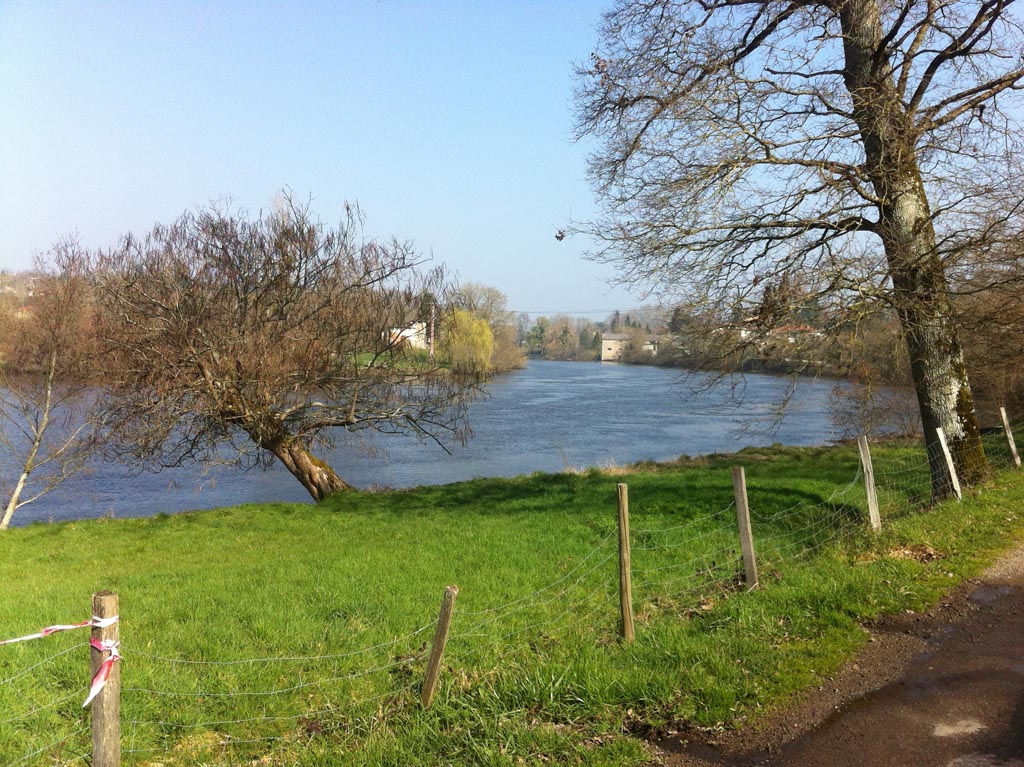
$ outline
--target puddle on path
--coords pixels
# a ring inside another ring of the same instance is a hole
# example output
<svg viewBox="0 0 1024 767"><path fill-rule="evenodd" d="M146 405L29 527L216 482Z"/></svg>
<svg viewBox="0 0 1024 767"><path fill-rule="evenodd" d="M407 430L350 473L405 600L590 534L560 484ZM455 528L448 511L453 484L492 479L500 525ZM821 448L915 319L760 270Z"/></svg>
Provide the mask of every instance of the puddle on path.
<svg viewBox="0 0 1024 767"><path fill-rule="evenodd" d="M978 605L990 605L1002 598L1014 593L1018 590L1013 587L1008 585L999 585L981 584L970 593L967 600Z"/></svg>

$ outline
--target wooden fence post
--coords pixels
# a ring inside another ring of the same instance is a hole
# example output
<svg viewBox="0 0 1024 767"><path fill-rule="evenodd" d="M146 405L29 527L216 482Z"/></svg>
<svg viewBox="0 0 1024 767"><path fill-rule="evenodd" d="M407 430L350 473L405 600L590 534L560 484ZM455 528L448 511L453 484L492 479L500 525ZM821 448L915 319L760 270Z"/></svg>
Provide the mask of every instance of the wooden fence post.
<svg viewBox="0 0 1024 767"><path fill-rule="evenodd" d="M632 643L635 637L631 585L631 570L629 520L628 487L626 483L617 483L618 503L619 563L619 583L620 605L620 632L623 639L628 643Z"/></svg>
<svg viewBox="0 0 1024 767"><path fill-rule="evenodd" d="M1017 448L1010 426L1005 407L1000 406L1000 413L1005 435L1007 439L1013 460L1016 467L1021 467L1021 461Z"/></svg>
<svg viewBox="0 0 1024 767"><path fill-rule="evenodd" d="M438 622L436 627L431 651L421 692L421 702L424 709L430 708L433 700L453 613L454 606L459 590L455 584L446 588L442 599Z"/></svg>
<svg viewBox="0 0 1024 767"><path fill-rule="evenodd" d="M873 531L878 532L881 528L880 516L872 463L867 436L859 436L857 440L864 476L870 526Z"/></svg>
<svg viewBox="0 0 1024 767"><path fill-rule="evenodd" d="M97 767L120 767L120 663L113 663L105 685L91 702L92 734L92 766ZM118 595L107 591L102 591L92 595L92 614L95 618L106 619L118 616ZM103 628L93 626L90 637L97 642L119 642L119 621ZM98 672L105 658L104 653L93 647L91 651L91 667L90 680Z"/></svg>
<svg viewBox="0 0 1024 767"><path fill-rule="evenodd" d="M745 582L748 589L754 589L758 584L758 577L745 479L745 469L741 466L735 466L732 470L732 474L741 547L745 571Z"/></svg>
<svg viewBox="0 0 1024 767"><path fill-rule="evenodd" d="M941 427L937 427L936 432L945 460L950 481L955 494L958 500L962 500L962 493L961 488L950 451L945 436L944 431Z"/></svg>

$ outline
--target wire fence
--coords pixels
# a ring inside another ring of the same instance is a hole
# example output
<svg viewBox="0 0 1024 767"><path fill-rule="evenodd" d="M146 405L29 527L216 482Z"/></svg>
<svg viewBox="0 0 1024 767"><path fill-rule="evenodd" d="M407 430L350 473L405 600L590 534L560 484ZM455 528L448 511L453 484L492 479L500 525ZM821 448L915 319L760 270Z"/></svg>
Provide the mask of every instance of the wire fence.
<svg viewBox="0 0 1024 767"><path fill-rule="evenodd" d="M357 635L343 637L317 654L287 654L253 657L210 657L215 650L193 652L170 637L132 637L125 651L125 683L120 690L122 730L118 747L125 764L259 763L266 755L332 732L367 738L397 713L419 710L419 694L438 623L435 606L424 604L417 628L363 644ZM577 556L561 560L541 586L493 605L455 610L457 618L447 641L445 695L450 699L543 653L572 653L583 647L618 648L621 552L615 528L596 531L593 547ZM752 585L745 582L743 554L737 534L737 504L724 485L703 501L699 511L682 498L678 515L638 515L628 537L633 614L640 628L666 616L681 619L713 610L715 605ZM97 760L89 710L82 707L84 663L91 646L68 632L0 649L0 751L5 765L103 765ZM821 492L795 504L776 501L793 495L765 483L753 486L750 518L760 572L779 572L830 550L867 530L867 491L863 466L839 486L827 476L820 481ZM882 525L929 503L937 480L928 456L941 446L889 446L872 465ZM1011 445L1002 431L983 435L988 472L1018 468Z"/></svg>

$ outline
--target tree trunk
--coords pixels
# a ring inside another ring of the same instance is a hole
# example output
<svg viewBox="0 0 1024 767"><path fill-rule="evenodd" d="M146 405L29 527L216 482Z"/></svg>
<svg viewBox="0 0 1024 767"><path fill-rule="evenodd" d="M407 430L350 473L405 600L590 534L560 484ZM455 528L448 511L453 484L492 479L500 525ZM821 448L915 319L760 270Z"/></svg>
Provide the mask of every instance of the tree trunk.
<svg viewBox="0 0 1024 767"><path fill-rule="evenodd" d="M47 398L47 406L42 415L41 423L36 429L28 454L24 460L21 473L12 491L6 507L0 520L0 530L7 530L15 512L19 508L21 495L28 483L29 477L35 467L36 459L41 446L43 436L49 422L49 397Z"/></svg>
<svg viewBox="0 0 1024 767"><path fill-rule="evenodd" d="M18 501L28 479L28 473L23 471L9 499L8 503L0 520L0 530L4 530L8 529L9 525L18 506Z"/></svg>
<svg viewBox="0 0 1024 767"><path fill-rule="evenodd" d="M36 462L43 440L45 433L48 428L53 407L53 389L56 367L56 350L50 356L50 362L46 377L45 398L42 407L37 415L38 422L32 428L33 438L27 454L24 460L19 478L12 492L0 522L0 530L7 530L14 514L20 505L20 497L26 486L32 472L36 467Z"/></svg>
<svg viewBox="0 0 1024 767"><path fill-rule="evenodd" d="M933 496L938 499L949 496L953 489L936 431L940 427L946 435L959 479L962 483L971 484L985 475L988 467L982 444L964 358L952 317L952 309L947 299L934 305L899 307L909 353L913 380L919 404L931 475Z"/></svg>
<svg viewBox="0 0 1024 767"><path fill-rule="evenodd" d="M988 471L943 263L938 255L929 202L918 165L914 122L892 80L890 61L878 54L883 38L879 0L845 0L839 4L846 64L844 77L853 102L853 113L864 143L866 166L877 200L878 220L874 229L883 242L894 290L894 303L904 330L927 449L934 499L946 498L952 490L935 429L941 427L945 432L960 480L969 484Z"/></svg>
<svg viewBox="0 0 1024 767"><path fill-rule="evenodd" d="M18 480L12 492L0 522L0 530L7 530L15 512L20 506L20 497L28 482L31 473L35 466L35 460L40 447L43 433L49 420L48 412L44 414L41 428L37 430L28 454L25 460Z"/></svg>
<svg viewBox="0 0 1024 767"><path fill-rule="evenodd" d="M312 455L307 448L297 441L284 440L263 446L268 450L285 466L310 494L316 502L320 502L330 495L351 489L327 464Z"/></svg>

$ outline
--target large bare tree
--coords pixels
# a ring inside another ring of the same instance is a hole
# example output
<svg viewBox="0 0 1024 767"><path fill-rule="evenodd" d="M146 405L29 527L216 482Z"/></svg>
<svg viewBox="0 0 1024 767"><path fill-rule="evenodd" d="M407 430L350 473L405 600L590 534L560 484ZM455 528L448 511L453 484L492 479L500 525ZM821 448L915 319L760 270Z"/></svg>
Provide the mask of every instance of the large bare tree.
<svg viewBox="0 0 1024 767"><path fill-rule="evenodd" d="M339 474L313 452L316 446L330 446L338 436L368 430L411 433L434 440L459 434L465 406L478 381L470 372L450 373L437 368L427 354L407 347L402 331L419 319L424 295L444 296L448 288L441 270L421 271L420 260L407 244L365 239L358 210L350 208L338 228L325 227L302 206L285 199L274 212L251 218L224 205L185 214L169 226L158 226L143 237L126 236L119 246L99 256L95 265L102 339L107 347L112 404L107 415L113 446L143 464L162 468L190 460L280 461L317 501L349 487Z"/></svg>
<svg viewBox="0 0 1024 767"><path fill-rule="evenodd" d="M96 347L93 334L91 293L85 272L87 255L74 238L60 241L46 257L38 258L32 281L32 296L17 313L8 312L0 320L0 501L3 505L0 529L7 529L18 509L30 504L82 469L95 446L96 418L100 404L93 378Z"/></svg>
<svg viewBox="0 0 1024 767"><path fill-rule="evenodd" d="M900 319L920 408L936 496L949 491L936 443L936 428L944 429L960 472L970 480L986 468L949 288L970 270L971 258L984 258L1020 228L1019 126L1013 122L1022 80L1022 34L1010 0L781 0L622 0L605 15L600 47L581 73L577 115L581 135L600 139L589 170L604 207L599 219L580 228L599 238L593 257L620 265L624 280L684 294L692 303L722 307L744 296L754 305L764 286L800 281L802 301L810 295L829 296L832 304L886 302Z"/></svg>

